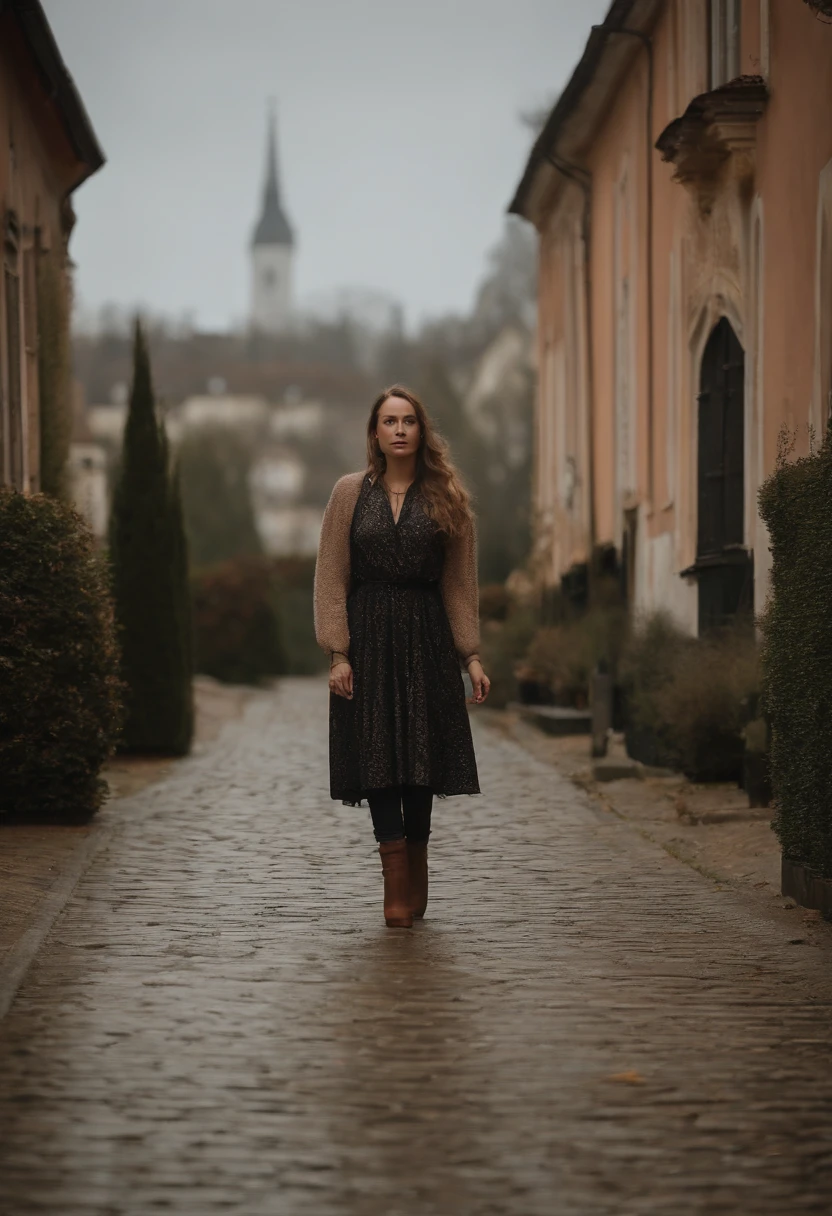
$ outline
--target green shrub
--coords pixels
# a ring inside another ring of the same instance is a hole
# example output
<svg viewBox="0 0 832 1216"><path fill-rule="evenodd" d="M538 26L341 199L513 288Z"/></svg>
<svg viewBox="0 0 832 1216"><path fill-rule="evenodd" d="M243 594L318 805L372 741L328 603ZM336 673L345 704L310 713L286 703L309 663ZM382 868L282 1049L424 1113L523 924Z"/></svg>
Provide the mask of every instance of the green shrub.
<svg viewBox="0 0 832 1216"><path fill-rule="evenodd" d="M743 734L750 707L759 687L759 651L752 627L739 624L735 627L715 632L680 649L671 670L671 678L656 690L655 702L657 711L665 726L683 772L692 779L702 781L737 780L741 777L745 747Z"/></svg>
<svg viewBox="0 0 832 1216"><path fill-rule="evenodd" d="M134 375L118 480L115 488L110 526L110 548L117 619L122 650L122 672L126 687L126 718L123 741L125 750L180 755L189 751L193 733L193 643L190 614L187 551L178 476L171 470L165 433L156 416L149 358L141 328L137 323L134 346Z"/></svg>
<svg viewBox="0 0 832 1216"><path fill-rule="evenodd" d="M107 577L86 524L68 507L45 494L29 497L4 489L0 493L0 799L1 813L16 818L79 821L91 816L101 804L107 786L98 777L102 765L113 749L121 723L121 687L118 677L118 652Z"/></svg>
<svg viewBox="0 0 832 1216"><path fill-rule="evenodd" d="M757 644L752 629L743 623L698 639L681 631L667 614L660 612L645 619L633 632L622 658L621 670L627 705L627 745L631 755L649 764L679 768L691 779L703 781L733 780L740 778L744 749L743 731L752 701L759 685Z"/></svg>
<svg viewBox="0 0 832 1216"><path fill-rule="evenodd" d="M480 650L483 666L491 682L488 704L500 709L518 696L518 677L523 659L535 631L536 619L532 610L516 607L508 613L505 621L483 621Z"/></svg>
<svg viewBox="0 0 832 1216"><path fill-rule="evenodd" d="M546 625L535 633L526 656L526 677L547 688L554 702L563 705L585 705L588 693L589 677L592 670L586 639L579 634L573 624Z"/></svg>
<svg viewBox="0 0 832 1216"><path fill-rule="evenodd" d="M325 671L328 664L328 658L317 644L314 629L313 604L314 558L283 558L274 560L279 616L282 630L285 658L285 675L310 675Z"/></svg>
<svg viewBox="0 0 832 1216"><path fill-rule="evenodd" d="M625 699L627 724L626 739L628 752L634 758L655 766L679 767L681 762L677 747L659 707L659 699L665 686L671 683L676 665L693 640L679 629L668 613L658 612L637 623L622 654L619 676Z"/></svg>
<svg viewBox="0 0 832 1216"><path fill-rule="evenodd" d="M482 586L479 595L479 613L481 621L505 621L510 607L510 596L504 583L493 583Z"/></svg>
<svg viewBox="0 0 832 1216"><path fill-rule="evenodd" d="M193 575L192 586L197 670L227 683L256 684L285 670L286 662L277 607L276 572L269 561L253 558L240 558Z"/></svg>
<svg viewBox="0 0 832 1216"><path fill-rule="evenodd" d="M613 673L617 668L627 632L626 609L616 606L592 609L580 616L565 620L559 624L546 626L537 631L528 650L527 663L537 680L549 688L557 704L584 706L588 703L590 676L600 663Z"/></svg>
<svg viewBox="0 0 832 1216"><path fill-rule="evenodd" d="M819 451L790 463L793 439L783 434L776 469L760 489L760 513L769 530L772 557L771 594L763 619L763 705L772 728L771 775L776 810L774 825L786 857L832 879L832 748L829 741L832 718L832 611L832 441L829 431Z"/></svg>

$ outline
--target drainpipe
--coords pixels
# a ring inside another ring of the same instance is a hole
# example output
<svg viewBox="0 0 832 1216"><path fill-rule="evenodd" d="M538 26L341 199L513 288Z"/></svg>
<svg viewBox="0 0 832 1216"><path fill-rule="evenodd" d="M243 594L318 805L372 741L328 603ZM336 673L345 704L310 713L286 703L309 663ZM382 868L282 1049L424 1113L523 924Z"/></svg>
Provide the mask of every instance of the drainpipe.
<svg viewBox="0 0 832 1216"><path fill-rule="evenodd" d="M647 274L648 358L647 408L648 444L648 471L647 475L649 508L652 512L655 497L654 440L654 285L653 262L653 222L654 200L653 175L653 134L654 60L653 38L642 31L627 27L595 26L609 35L621 35L635 38L641 42L647 52L648 76L646 118L646 133L647 213L646 217L647 237Z"/></svg>
<svg viewBox="0 0 832 1216"><path fill-rule="evenodd" d="M594 462L594 411L595 405L594 382L594 358L591 257L591 225L592 179L589 171L554 154L546 153L545 158L556 170L573 182L581 189L584 199L582 222L582 235L584 247L584 275L586 344L587 352L586 380L587 388L587 470L589 513L588 525L589 537L588 569L591 570L596 543L596 518Z"/></svg>

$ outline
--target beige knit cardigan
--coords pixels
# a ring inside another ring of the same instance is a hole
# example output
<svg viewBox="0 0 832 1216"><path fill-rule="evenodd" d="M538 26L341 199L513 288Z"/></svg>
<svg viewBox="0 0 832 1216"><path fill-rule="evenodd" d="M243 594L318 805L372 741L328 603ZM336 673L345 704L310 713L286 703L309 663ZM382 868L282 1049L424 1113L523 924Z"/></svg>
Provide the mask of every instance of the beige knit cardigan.
<svg viewBox="0 0 832 1216"><path fill-rule="evenodd" d="M346 604L350 586L350 533L352 520L365 472L344 475L335 485L323 518L314 582L314 619L317 642L326 652L349 655L350 641ZM447 545L440 588L458 656L466 663L476 656L479 644L478 594L475 528L472 522L459 536L452 538Z"/></svg>

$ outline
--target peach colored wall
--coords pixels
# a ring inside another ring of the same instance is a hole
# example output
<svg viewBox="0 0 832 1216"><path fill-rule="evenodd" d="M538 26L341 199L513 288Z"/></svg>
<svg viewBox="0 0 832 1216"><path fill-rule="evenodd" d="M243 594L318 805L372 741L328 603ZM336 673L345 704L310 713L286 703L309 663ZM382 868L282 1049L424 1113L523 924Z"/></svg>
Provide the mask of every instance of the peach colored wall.
<svg viewBox="0 0 832 1216"><path fill-rule="evenodd" d="M805 451L807 423L826 419L817 388L815 301L817 286L819 177L832 158L832 33L796 0L743 0L741 66L746 74L767 74L772 96L756 128L756 165L750 183L738 160L731 158L707 206L697 192L674 181L674 168L653 151L654 413L652 435L648 434L648 371L646 187L646 55L636 47L625 78L582 160L592 175L592 248L595 541L620 543L624 508L637 511L639 537L635 600L644 607L667 606L693 629L696 616L696 587L677 576L694 559L696 539L696 400L699 362L706 338L721 314L729 317L746 352L746 542L755 552L758 608L765 596L768 557L765 533L755 511L758 483L773 468L779 431L784 423L802 428L800 446ZM562 344L569 360L569 295L566 282L577 253L574 217L581 210L578 190L553 194L540 223L540 392L535 499L552 498L564 463L556 445L569 431L554 424L552 387L546 374L547 354ZM653 143L672 117L679 116L708 82L707 0L669 0L653 30L655 63ZM621 473L622 433L616 424L617 356L624 347L616 314L622 295L616 284L630 267L634 327L628 383L634 414L632 478ZM539 563L547 581L557 580L572 562L589 556L588 511L565 510L561 502L554 513L554 537L539 538L548 558ZM624 174L629 182L629 219L616 201ZM585 485L590 479L585 447L578 476ZM649 443L654 453L654 486L648 485Z"/></svg>
<svg viewBox="0 0 832 1216"><path fill-rule="evenodd" d="M25 455L24 488L36 490L39 483L39 446L36 336L26 321L34 316L35 303L31 296L31 280L26 291L25 261L33 258L37 238L42 247L62 251L64 239L61 222L61 199L79 175L80 167L37 76L28 51L10 15L0 16L0 223L4 224L7 210L15 211L22 230L18 262L21 279L21 356ZM0 291L0 372L4 400L8 400L8 367L6 302L4 290ZM8 473L0 466L0 484Z"/></svg>
<svg viewBox="0 0 832 1216"><path fill-rule="evenodd" d="M805 5L794 5L788 0L771 0L771 99L759 132L758 187L762 198L766 237L764 275L766 319L764 353L765 408L765 462L768 469L774 461L778 434L783 423L800 428L800 450L807 450L806 426L812 419L814 348L815 282L817 251L816 226L819 174L832 157L832 29L816 20ZM816 426L826 420L815 418Z"/></svg>
<svg viewBox="0 0 832 1216"><path fill-rule="evenodd" d="M540 563L539 573L544 582L551 582L559 571L579 560L588 517L587 482L582 478L571 494L573 509L565 507L568 494L566 460L571 455L586 468L586 443L582 433L586 425L585 329L580 260L575 255L583 206L581 193L571 186L568 197L550 226L542 233L539 290L541 324L538 329L538 353L539 379L535 473L536 530Z"/></svg>

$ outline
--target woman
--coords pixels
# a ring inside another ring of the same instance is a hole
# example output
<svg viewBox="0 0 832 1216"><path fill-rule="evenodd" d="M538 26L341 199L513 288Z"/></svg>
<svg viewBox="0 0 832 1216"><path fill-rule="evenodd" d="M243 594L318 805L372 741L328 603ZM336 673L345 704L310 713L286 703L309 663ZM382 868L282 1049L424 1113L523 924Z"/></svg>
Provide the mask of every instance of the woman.
<svg viewBox="0 0 832 1216"><path fill-rule="evenodd" d="M368 800L383 868L385 920L389 927L408 927L425 912L428 890L427 851L433 796L480 793L460 665L468 667L476 703L483 703L491 686L479 660L478 600L474 527L466 492L418 397L398 384L382 392L373 405L367 429L368 469L340 479L334 488L323 521L315 579L315 625L318 644L330 654L330 795L352 806Z"/></svg>

